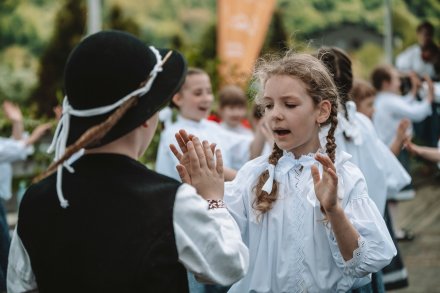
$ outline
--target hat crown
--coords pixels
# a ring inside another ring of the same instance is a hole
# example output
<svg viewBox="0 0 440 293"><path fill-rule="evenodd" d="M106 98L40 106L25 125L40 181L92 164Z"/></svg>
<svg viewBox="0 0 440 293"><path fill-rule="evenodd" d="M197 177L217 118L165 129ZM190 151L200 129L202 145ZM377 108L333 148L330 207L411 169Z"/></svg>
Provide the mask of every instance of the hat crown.
<svg viewBox="0 0 440 293"><path fill-rule="evenodd" d="M79 110L94 108L112 104L131 92L139 88L140 84L147 79L150 72L156 63L156 59L154 55L145 44L135 37L130 34L119 31L102 31L85 38L72 52L69 57L65 69L65 88L66 94L72 107Z"/></svg>

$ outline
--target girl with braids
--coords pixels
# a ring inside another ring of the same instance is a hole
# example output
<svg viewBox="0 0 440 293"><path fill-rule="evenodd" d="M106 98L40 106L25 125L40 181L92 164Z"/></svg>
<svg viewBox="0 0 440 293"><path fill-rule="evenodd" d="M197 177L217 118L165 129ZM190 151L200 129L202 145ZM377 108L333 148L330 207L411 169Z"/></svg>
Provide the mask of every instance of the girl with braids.
<svg viewBox="0 0 440 293"><path fill-rule="evenodd" d="M197 273L206 281L229 285L241 278L246 273L248 252L241 240L239 229L230 214L217 203L223 196L223 177L220 154L216 154L219 164L203 171L217 179L211 184L218 192L208 192L199 185L189 186L150 170L137 161L150 144L156 129L159 109L168 103L185 78L186 62L179 52L147 46L133 35L118 31L102 31L86 38L72 51L66 64L64 81L66 94L63 105L63 114L55 136L56 160L39 181L27 190L20 205L18 222L10 249L8 273L8 292L88 292L92 293L107 292L188 292L187 270ZM76 162L70 158L75 153Z"/></svg>
<svg viewBox="0 0 440 293"><path fill-rule="evenodd" d="M350 289L360 287L370 282L369 273L377 271L389 263L396 251L381 215L368 195L365 181L359 169L349 161L350 155L337 150L334 136L337 126L337 90L328 72L321 62L311 55L288 53L285 57L260 61L255 74L261 84L261 90L256 101L265 108L264 114L273 133L275 142L272 153L252 160L242 167L233 181L226 183L224 202L240 228L243 240L249 248L250 256L249 270L245 277L231 287L230 292L346 292ZM182 154L178 153L181 163L178 167L179 173L184 182L197 181L198 164L193 153L186 151L185 144L181 143ZM181 139L192 151L197 142L180 132ZM329 127L327 136L320 140L319 134L325 126ZM204 158L203 154L199 150L197 158Z"/></svg>
<svg viewBox="0 0 440 293"><path fill-rule="evenodd" d="M386 205L387 197L395 194L410 182L411 178L392 152L378 137L374 127L370 119L366 116L356 111L356 105L351 99L350 95L353 85L353 78L351 61L345 52L338 48L332 47L323 47L318 50L316 56L320 59L330 72L338 89L340 106L338 117L339 124L335 133L336 141L338 147L351 155L350 161L360 168L365 177L370 197L375 203L383 216L387 215ZM384 292L385 288L382 279L382 272L373 274L372 283L369 285L374 292ZM400 264L400 256L398 255L393 261L393 264L398 257ZM383 280L387 281L387 276L385 275ZM389 274L388 265L386 273ZM373 95L375 91L370 91ZM387 225L389 222L387 218Z"/></svg>
<svg viewBox="0 0 440 293"><path fill-rule="evenodd" d="M338 119L339 123L335 135L336 142L339 148L352 156L350 161L359 167L365 177L367 184L370 196L377 206L382 215L384 214L387 195L395 194L410 182L411 179L409 175L390 150L378 137L374 127L370 119L357 111L355 102L352 101L350 95L353 85L353 78L351 61L345 52L338 48L332 47L321 47L316 54L317 58L321 60L332 76L339 93L339 110Z"/></svg>

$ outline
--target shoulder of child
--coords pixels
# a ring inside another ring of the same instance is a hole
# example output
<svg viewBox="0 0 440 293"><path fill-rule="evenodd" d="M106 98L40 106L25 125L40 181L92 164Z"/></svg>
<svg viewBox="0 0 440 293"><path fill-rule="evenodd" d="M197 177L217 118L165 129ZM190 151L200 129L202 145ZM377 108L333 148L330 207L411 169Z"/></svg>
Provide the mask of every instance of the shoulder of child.
<svg viewBox="0 0 440 293"><path fill-rule="evenodd" d="M351 195L351 197L361 197L367 195L366 190L366 185L364 176L361 170L353 163L349 161L352 156L342 151L337 153L336 163L336 167L338 176L342 179L338 183L343 185L344 197Z"/></svg>

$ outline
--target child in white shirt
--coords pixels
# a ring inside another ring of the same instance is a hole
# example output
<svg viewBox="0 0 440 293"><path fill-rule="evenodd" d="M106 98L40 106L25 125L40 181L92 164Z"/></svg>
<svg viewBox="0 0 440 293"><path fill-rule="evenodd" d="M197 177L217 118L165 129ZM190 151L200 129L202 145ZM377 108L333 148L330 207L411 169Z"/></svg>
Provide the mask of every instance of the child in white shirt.
<svg viewBox="0 0 440 293"><path fill-rule="evenodd" d="M250 139L236 135L222 128L219 124L206 119L210 113L214 100L210 78L206 72L197 68L189 68L185 81L178 93L173 98L172 102L179 112L176 122L167 127L161 134L156 163L156 171L163 174L179 180L180 178L176 170L176 166L178 162L169 149L169 144L176 144L175 133L182 128L195 135L216 144L223 154L225 168L225 180L232 180L236 172L233 167L243 164L249 160L249 149Z"/></svg>
<svg viewBox="0 0 440 293"><path fill-rule="evenodd" d="M327 70L318 59L306 54L289 54L282 58L261 63L256 72L263 88L257 102L262 104L275 140L275 147L269 156L262 156L247 163L238 173L234 181L226 183L224 200L228 209L240 227L243 240L249 248L250 258L249 271L244 278L232 286L229 292L342 292L370 283L369 274L379 270L390 262L396 251L381 215L376 206L369 197L364 177L358 168L349 161L350 155L336 150L334 134L337 126L337 90ZM182 164L178 166L181 178L186 182L198 180L198 165L208 157L200 150L210 148L206 141L202 147L196 139L187 143L188 149L187 156L178 155ZM327 136L320 140L319 132L324 125L330 126ZM322 154L321 149L325 149L326 155ZM206 159L208 165L213 163Z"/></svg>

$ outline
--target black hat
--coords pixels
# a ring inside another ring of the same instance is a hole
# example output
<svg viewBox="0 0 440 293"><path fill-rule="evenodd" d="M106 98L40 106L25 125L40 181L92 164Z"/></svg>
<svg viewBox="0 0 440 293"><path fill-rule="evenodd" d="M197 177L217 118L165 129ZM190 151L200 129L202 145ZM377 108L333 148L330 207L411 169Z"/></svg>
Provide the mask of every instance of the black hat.
<svg viewBox="0 0 440 293"><path fill-rule="evenodd" d="M111 105L138 89L148 78L158 61L154 50L149 47L136 37L126 32L112 30L99 32L83 39L71 53L66 64L64 75L64 83L68 104L75 110L81 111ZM140 97L137 105L128 111L123 117L94 147L106 144L122 136L139 126L170 101L183 82L186 74L186 61L178 51L173 51L162 67L162 71L158 72L150 90L144 95ZM79 117L72 114L70 118L69 134L67 140L67 145L74 143L82 134L90 128L102 122L117 109L114 109L108 113L89 117ZM157 49L156 53L159 53L163 59L170 49Z"/></svg>

